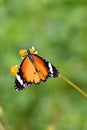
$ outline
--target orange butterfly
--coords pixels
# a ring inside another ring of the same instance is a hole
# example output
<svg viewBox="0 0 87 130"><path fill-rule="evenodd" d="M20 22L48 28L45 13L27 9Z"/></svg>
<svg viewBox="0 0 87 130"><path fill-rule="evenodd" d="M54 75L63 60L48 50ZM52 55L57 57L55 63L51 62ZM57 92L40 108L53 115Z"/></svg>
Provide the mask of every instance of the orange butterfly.
<svg viewBox="0 0 87 130"><path fill-rule="evenodd" d="M21 56L24 57L24 58L16 75L15 84L15 89L17 90L21 90L25 88L27 87L25 86L32 84L32 83L37 84L38 84L42 81L46 81L48 77L58 77L59 75L59 73L57 69L50 63L39 56L37 55L35 50L34 49L33 47L32 49L28 50L21 50L20 53Z"/></svg>

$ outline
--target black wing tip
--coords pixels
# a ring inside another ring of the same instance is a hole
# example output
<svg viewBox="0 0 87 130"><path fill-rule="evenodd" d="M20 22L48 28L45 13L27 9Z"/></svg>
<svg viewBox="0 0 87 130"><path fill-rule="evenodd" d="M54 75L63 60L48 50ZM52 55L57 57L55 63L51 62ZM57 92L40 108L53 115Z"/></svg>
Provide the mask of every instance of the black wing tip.
<svg viewBox="0 0 87 130"><path fill-rule="evenodd" d="M53 67L53 76L54 78L59 77L59 71L57 70L55 70L57 69Z"/></svg>
<svg viewBox="0 0 87 130"><path fill-rule="evenodd" d="M15 84L14 87L16 91L20 91L24 89L26 88L24 86L19 84L20 85Z"/></svg>
<svg viewBox="0 0 87 130"><path fill-rule="evenodd" d="M51 64L52 63L47 62L48 66L47 64L49 72L49 73L48 77L55 78L59 77L59 72L56 68L56 67Z"/></svg>

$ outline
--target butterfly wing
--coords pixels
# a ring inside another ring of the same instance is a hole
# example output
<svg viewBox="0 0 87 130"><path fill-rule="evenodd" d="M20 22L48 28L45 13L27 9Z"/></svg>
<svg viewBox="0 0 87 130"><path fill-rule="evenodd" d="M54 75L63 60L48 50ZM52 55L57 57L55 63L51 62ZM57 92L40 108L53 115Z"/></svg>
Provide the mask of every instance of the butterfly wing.
<svg viewBox="0 0 87 130"><path fill-rule="evenodd" d="M37 55L33 55L33 57L35 64L36 69L41 80L44 81L49 77L52 77L50 78L54 77L58 77L58 73L59 73L55 67L49 62L44 59L43 59L39 56Z"/></svg>
<svg viewBox="0 0 87 130"><path fill-rule="evenodd" d="M47 81L45 80L49 77L56 77L58 76L58 72L54 66L50 63L47 61L46 61L39 56L34 54L29 54L29 55L25 57L20 66L19 71L16 75L15 84L15 89L17 90L21 90L25 88L26 88L26 86L33 83L36 84L40 83L40 81Z"/></svg>

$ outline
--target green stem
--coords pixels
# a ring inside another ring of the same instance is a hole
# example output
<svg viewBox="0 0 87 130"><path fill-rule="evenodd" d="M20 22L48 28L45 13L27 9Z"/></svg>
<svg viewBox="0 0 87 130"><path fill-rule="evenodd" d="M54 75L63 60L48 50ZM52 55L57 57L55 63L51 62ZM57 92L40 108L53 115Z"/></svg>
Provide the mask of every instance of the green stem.
<svg viewBox="0 0 87 130"><path fill-rule="evenodd" d="M84 96L87 98L87 94L80 88L75 84L69 80L69 79L62 75L60 75L60 79L61 78L64 80L74 88Z"/></svg>

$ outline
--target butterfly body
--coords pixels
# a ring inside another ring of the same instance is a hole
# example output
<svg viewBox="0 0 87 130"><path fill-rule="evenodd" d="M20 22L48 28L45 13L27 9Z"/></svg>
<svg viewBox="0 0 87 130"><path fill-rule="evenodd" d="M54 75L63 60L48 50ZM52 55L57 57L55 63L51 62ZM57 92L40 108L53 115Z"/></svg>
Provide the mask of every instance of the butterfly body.
<svg viewBox="0 0 87 130"><path fill-rule="evenodd" d="M29 50L27 50L28 54L29 55L27 55L33 64L34 60L34 59L32 55Z"/></svg>
<svg viewBox="0 0 87 130"><path fill-rule="evenodd" d="M34 84L38 84L42 81L46 81L48 79L46 78L52 77L50 78L54 77L58 77L59 72L58 72L54 66L52 64L45 60L41 57L35 54L33 54L29 51L31 50L27 50L27 54L23 60L20 66L18 73L16 74L15 85L15 89L17 90L21 90L25 88L29 85L33 83Z"/></svg>

